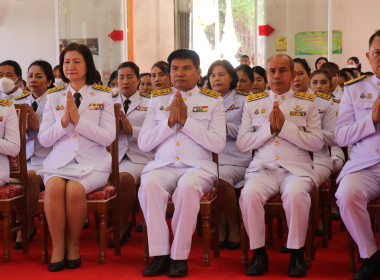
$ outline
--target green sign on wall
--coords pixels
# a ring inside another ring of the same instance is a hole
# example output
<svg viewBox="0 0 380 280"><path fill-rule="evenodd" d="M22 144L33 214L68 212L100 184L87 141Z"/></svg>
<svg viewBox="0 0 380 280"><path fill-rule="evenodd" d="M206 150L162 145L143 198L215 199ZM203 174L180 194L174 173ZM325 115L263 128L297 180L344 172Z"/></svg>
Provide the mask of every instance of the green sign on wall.
<svg viewBox="0 0 380 280"><path fill-rule="evenodd" d="M324 54L328 54L328 36L327 31L317 31L315 32L300 32L296 33L295 38L295 55L303 55ZM342 53L342 31L336 29L333 33L333 40L332 44L333 50L333 54L338 54Z"/></svg>

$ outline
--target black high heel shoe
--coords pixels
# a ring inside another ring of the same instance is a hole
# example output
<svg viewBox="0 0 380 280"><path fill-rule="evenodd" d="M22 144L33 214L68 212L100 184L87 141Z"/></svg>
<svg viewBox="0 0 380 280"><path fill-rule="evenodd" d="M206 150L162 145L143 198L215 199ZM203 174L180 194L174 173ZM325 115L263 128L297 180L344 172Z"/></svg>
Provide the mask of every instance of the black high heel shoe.
<svg viewBox="0 0 380 280"><path fill-rule="evenodd" d="M65 261L64 259L61 261L53 263L51 261L48 266L48 270L51 272L57 272L63 270L65 267Z"/></svg>
<svg viewBox="0 0 380 280"><path fill-rule="evenodd" d="M68 269L75 269L80 267L81 265L81 258L79 257L78 259L72 260L65 259L65 267Z"/></svg>
<svg viewBox="0 0 380 280"><path fill-rule="evenodd" d="M14 249L17 250L21 250L22 248L22 241L16 241L14 244ZM36 234L37 232L36 228L35 226L33 231L29 236L29 241L31 241Z"/></svg>

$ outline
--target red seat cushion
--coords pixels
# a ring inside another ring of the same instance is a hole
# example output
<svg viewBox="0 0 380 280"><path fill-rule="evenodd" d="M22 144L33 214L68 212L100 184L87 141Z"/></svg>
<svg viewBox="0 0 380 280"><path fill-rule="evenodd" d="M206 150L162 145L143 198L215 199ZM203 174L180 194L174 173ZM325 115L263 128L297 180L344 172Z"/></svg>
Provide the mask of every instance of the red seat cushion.
<svg viewBox="0 0 380 280"><path fill-rule="evenodd" d="M103 187L105 188L98 189L92 192L87 194L86 197L87 200L105 200L110 198L116 195L116 189L114 186L110 185L108 186Z"/></svg>
<svg viewBox="0 0 380 280"><path fill-rule="evenodd" d="M114 186L108 185L110 186L106 186L103 188L101 188L87 194L86 197L87 200L105 200L115 196L116 192L116 188ZM41 191L38 199L43 200L45 195L45 191Z"/></svg>
<svg viewBox="0 0 380 280"><path fill-rule="evenodd" d="M210 202L216 198L216 189L214 188L210 191L205 193L202 197L200 202Z"/></svg>
<svg viewBox="0 0 380 280"><path fill-rule="evenodd" d="M20 172L19 163L19 157L17 156L14 157L8 156L8 158L10 166L10 172L18 172L16 173Z"/></svg>
<svg viewBox="0 0 380 280"><path fill-rule="evenodd" d="M0 199L9 199L22 195L24 189L22 185L18 184L9 184L2 187L0 187Z"/></svg>

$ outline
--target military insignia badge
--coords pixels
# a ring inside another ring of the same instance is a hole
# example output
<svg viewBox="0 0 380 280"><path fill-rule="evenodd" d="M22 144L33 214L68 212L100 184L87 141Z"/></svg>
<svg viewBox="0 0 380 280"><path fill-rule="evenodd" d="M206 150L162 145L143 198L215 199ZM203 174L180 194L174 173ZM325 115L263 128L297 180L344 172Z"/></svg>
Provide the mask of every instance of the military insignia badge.
<svg viewBox="0 0 380 280"><path fill-rule="evenodd" d="M65 91L62 95L62 96L66 96L66 95Z"/></svg>
<svg viewBox="0 0 380 280"><path fill-rule="evenodd" d="M56 108L57 111L60 110L60 106L58 105Z"/></svg>
<svg viewBox="0 0 380 280"><path fill-rule="evenodd" d="M158 109L163 110L164 110L164 107L162 106Z"/></svg>
<svg viewBox="0 0 380 280"><path fill-rule="evenodd" d="M255 114L259 114L259 110L257 109L256 108Z"/></svg>
<svg viewBox="0 0 380 280"><path fill-rule="evenodd" d="M281 100L285 100L285 96L281 96Z"/></svg>
<svg viewBox="0 0 380 280"><path fill-rule="evenodd" d="M147 111L148 107L138 106L137 105L136 110L141 111Z"/></svg>
<svg viewBox="0 0 380 280"><path fill-rule="evenodd" d="M363 93L360 95L360 98L363 98L361 99L365 98L365 94Z"/></svg>
<svg viewBox="0 0 380 280"><path fill-rule="evenodd" d="M267 111L266 110L264 107L261 111L262 115L263 114Z"/></svg>
<svg viewBox="0 0 380 280"><path fill-rule="evenodd" d="M319 113L324 113L325 111L325 109L318 109Z"/></svg>
<svg viewBox="0 0 380 280"><path fill-rule="evenodd" d="M0 116L0 122L4 121L3 120L3 116Z"/></svg>
<svg viewBox="0 0 380 280"><path fill-rule="evenodd" d="M207 112L208 110L208 106L197 106L193 107L193 112Z"/></svg>
<svg viewBox="0 0 380 280"><path fill-rule="evenodd" d="M292 108L296 111L290 111L290 116L304 116L306 115L306 111L300 111L304 108L298 105L297 105L294 107Z"/></svg>
<svg viewBox="0 0 380 280"><path fill-rule="evenodd" d="M170 107L169 106L165 108L166 111L170 111Z"/></svg>
<svg viewBox="0 0 380 280"><path fill-rule="evenodd" d="M104 110L104 104L89 104L89 110Z"/></svg>
<svg viewBox="0 0 380 280"><path fill-rule="evenodd" d="M238 109L241 107L238 105L231 105L227 110L227 111L232 110Z"/></svg>
<svg viewBox="0 0 380 280"><path fill-rule="evenodd" d="M367 99L371 99L372 97L371 93L368 93L367 95Z"/></svg>
<svg viewBox="0 0 380 280"><path fill-rule="evenodd" d="M60 110L64 110L64 106L62 104L60 107Z"/></svg>

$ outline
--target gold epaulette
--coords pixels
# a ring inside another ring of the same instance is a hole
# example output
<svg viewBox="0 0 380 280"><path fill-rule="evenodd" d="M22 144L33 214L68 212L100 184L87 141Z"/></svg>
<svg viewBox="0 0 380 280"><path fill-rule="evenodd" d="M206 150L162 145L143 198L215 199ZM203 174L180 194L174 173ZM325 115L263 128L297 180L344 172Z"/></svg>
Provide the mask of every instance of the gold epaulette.
<svg viewBox="0 0 380 280"><path fill-rule="evenodd" d="M151 96L154 97L165 95L166 95L172 92L174 90L171 88L165 88L167 89L162 89L153 91L151 92Z"/></svg>
<svg viewBox="0 0 380 280"><path fill-rule="evenodd" d="M141 93L140 91L140 96L150 99L151 97L151 93Z"/></svg>
<svg viewBox="0 0 380 280"><path fill-rule="evenodd" d="M210 89L204 88L200 88L200 93L201 93L208 96L218 99L220 97L221 93L216 91L214 91Z"/></svg>
<svg viewBox="0 0 380 280"><path fill-rule="evenodd" d="M316 96L326 100L330 100L331 96L331 95L320 92L316 91L318 92L315 92L315 94Z"/></svg>
<svg viewBox="0 0 380 280"><path fill-rule="evenodd" d="M333 97L332 101L336 103L340 103L342 101L339 99L334 99Z"/></svg>
<svg viewBox="0 0 380 280"><path fill-rule="evenodd" d="M311 101L315 101L315 96L317 95L308 93L302 92L294 92L293 95L298 98L303 99L304 99Z"/></svg>
<svg viewBox="0 0 380 280"><path fill-rule="evenodd" d="M359 77L358 77L350 80L344 83L344 86L352 84L357 82L367 77L364 75Z"/></svg>
<svg viewBox="0 0 380 280"><path fill-rule="evenodd" d="M23 92L25 94L30 93L30 91L26 89L24 89Z"/></svg>
<svg viewBox="0 0 380 280"><path fill-rule="evenodd" d="M11 107L10 106L14 103L12 101L4 100L0 100L0 105L5 106Z"/></svg>
<svg viewBox="0 0 380 280"><path fill-rule="evenodd" d="M103 91L108 93L111 92L111 88L109 88L109 87L97 84L94 83L92 86L93 88L98 90Z"/></svg>
<svg viewBox="0 0 380 280"><path fill-rule="evenodd" d="M259 92L261 93L251 94L246 97L247 101L248 102L264 98L270 95L268 95L268 92L267 92Z"/></svg>
<svg viewBox="0 0 380 280"><path fill-rule="evenodd" d="M15 100L20 100L25 98L29 96L30 94L30 92L28 92L24 94L15 98Z"/></svg>
<svg viewBox="0 0 380 280"><path fill-rule="evenodd" d="M61 90L67 87L65 86L67 85L60 85L62 86L55 87L48 90L48 94Z"/></svg>
<svg viewBox="0 0 380 280"><path fill-rule="evenodd" d="M116 93L112 95L112 98L114 98L118 96L120 94Z"/></svg>
<svg viewBox="0 0 380 280"><path fill-rule="evenodd" d="M247 92L239 91L235 90L235 92L241 95L245 96L249 96L251 94Z"/></svg>

